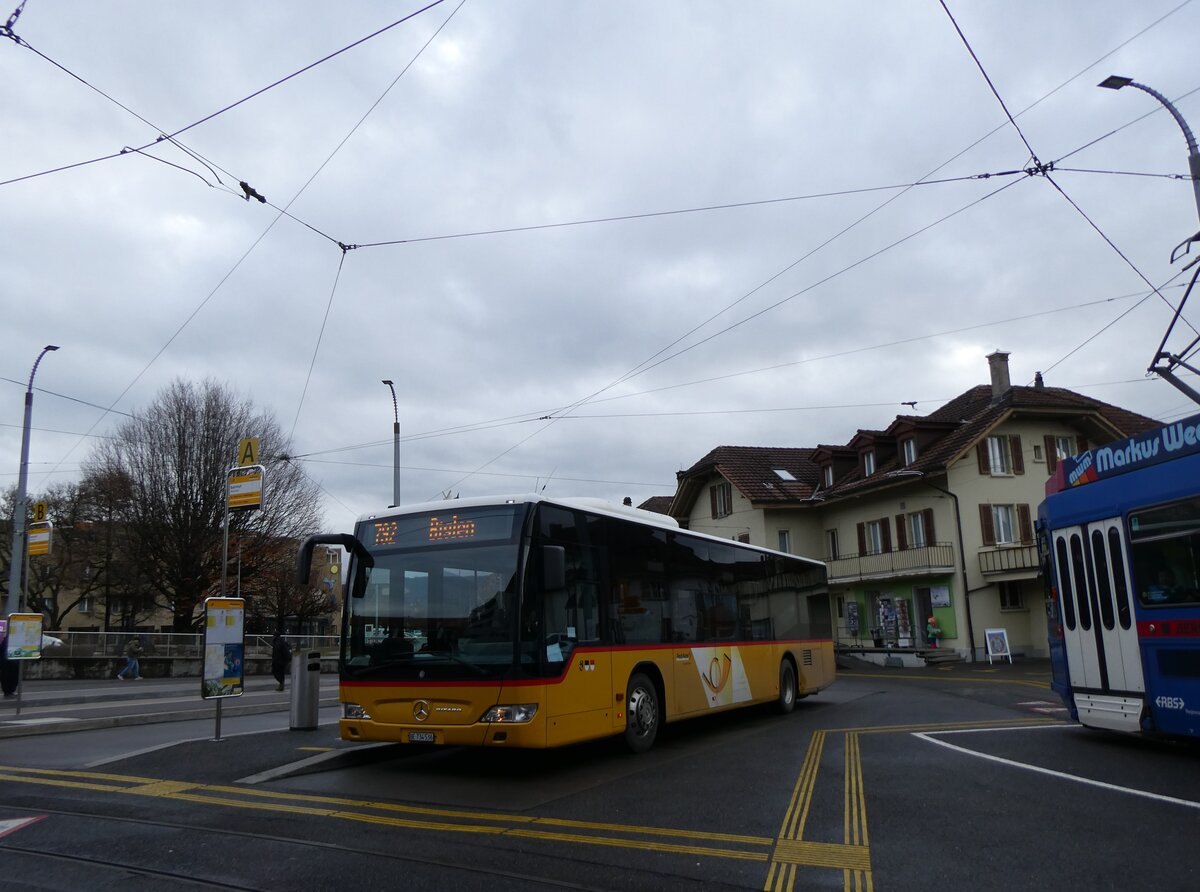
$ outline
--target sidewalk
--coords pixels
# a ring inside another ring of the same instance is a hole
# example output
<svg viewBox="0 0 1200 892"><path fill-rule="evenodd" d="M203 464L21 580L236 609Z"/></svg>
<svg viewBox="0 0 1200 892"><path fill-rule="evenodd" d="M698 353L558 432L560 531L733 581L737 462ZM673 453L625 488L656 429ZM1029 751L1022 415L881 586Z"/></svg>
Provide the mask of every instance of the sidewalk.
<svg viewBox="0 0 1200 892"><path fill-rule="evenodd" d="M146 679L124 681L109 679L25 680L20 691L20 714L17 697L0 699L0 738L6 738L105 728L194 720L215 709L216 700L203 700L199 678ZM274 679L268 676L250 676L245 682L243 695L221 700L221 710L225 717L289 711L293 685L289 676L285 692L277 691ZM338 696L338 676L321 675L318 706L336 705Z"/></svg>

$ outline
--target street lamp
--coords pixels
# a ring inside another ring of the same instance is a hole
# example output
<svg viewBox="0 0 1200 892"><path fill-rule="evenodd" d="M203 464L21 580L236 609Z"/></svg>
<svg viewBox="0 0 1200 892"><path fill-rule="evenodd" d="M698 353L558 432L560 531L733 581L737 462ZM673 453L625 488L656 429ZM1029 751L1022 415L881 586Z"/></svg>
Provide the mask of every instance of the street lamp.
<svg viewBox="0 0 1200 892"><path fill-rule="evenodd" d="M24 593L22 567L25 552L27 472L33 397L33 381L40 363L47 352L57 351L60 347L53 345L46 345L38 356L33 366L25 396L23 430L17 494L15 501L9 583L5 611L6 616L19 612Z"/></svg>
<svg viewBox="0 0 1200 892"><path fill-rule="evenodd" d="M400 426L398 414L398 406L393 381L389 379L384 379L380 382L388 386L392 396L394 411L393 437L394 441L393 476L393 503L392 507L398 507L400 503Z"/></svg>
<svg viewBox="0 0 1200 892"><path fill-rule="evenodd" d="M1188 148L1188 160L1198 215L1200 217L1200 155L1195 137L1181 114L1167 98L1154 89L1134 81L1132 78L1114 75L1108 77L1097 86L1115 90L1129 86L1147 93L1159 101L1173 117L1183 132Z"/></svg>

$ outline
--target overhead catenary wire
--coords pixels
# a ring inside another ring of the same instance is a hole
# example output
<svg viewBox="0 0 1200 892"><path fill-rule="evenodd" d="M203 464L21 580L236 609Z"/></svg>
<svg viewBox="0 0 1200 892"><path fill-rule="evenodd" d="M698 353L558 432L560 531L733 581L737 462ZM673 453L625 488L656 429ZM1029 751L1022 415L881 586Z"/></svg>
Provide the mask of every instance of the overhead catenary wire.
<svg viewBox="0 0 1200 892"><path fill-rule="evenodd" d="M460 0L459 4L429 39L414 55L397 76L352 128L349 133L331 152L313 174L292 197L285 208L281 209L275 217L209 293L190 314L152 358L144 366L112 403L106 413L119 403L138 381L161 356L231 277L241 265L265 238L291 206L306 190L368 116L377 106L403 75L420 56L446 24L462 6L465 0ZM354 46L403 22L412 18L418 11L349 46ZM61 460L65 461L71 455L83 440L81 438ZM102 414L88 431L89 435L106 415ZM346 249L342 246L341 261L344 262ZM443 1L438 0L425 8L431 8ZM348 47L337 52L344 52ZM339 262L339 277L341 267ZM314 66L310 65L305 70Z"/></svg>
<svg viewBox="0 0 1200 892"><path fill-rule="evenodd" d="M688 332L655 354L625 375L601 389L587 396L573 404L572 407L585 404L599 396L605 392L623 381L659 364L687 351L685 350L677 353L660 362L656 362L652 365L647 365L665 352L702 327L730 308L748 297L763 286L760 285L738 299L721 311ZM1027 107L1026 111L1041 102L1048 96L1061 89L1068 83L1076 79L1092 67L1098 64L1118 49L1126 45L1134 39L1159 24L1171 15L1190 3L1192 0L1185 0L1185 2L1180 4L1170 11L1159 18L1125 41L1112 51L1100 57L1097 61L1086 67L1072 77L1065 81L1057 87L1031 105ZM993 85L992 89L994 94L1004 110L1009 122L1018 131L1030 152L1031 157L1035 163L1034 169L1026 172L1029 173L1043 173L1045 169L1032 150L1016 122L1014 117L1009 111ZM1002 127L997 127L943 163L930 172L927 177L932 175L975 146L994 133L999 131ZM835 238L839 236L869 217L878 210L885 206L907 192L907 189L897 195L891 197L876 209L870 212L862 218L840 233ZM526 442L542 430L549 426L549 423L546 426L524 438L517 444L501 453L501 457L511 451L518 446ZM991 82L978 59L976 58L977 64L991 87ZM967 44L966 38L958 28L956 21L955 24L955 29L959 31L960 37ZM943 7L950 18L953 23L954 21L953 17L943 3ZM967 47L973 57L975 56L974 51L970 47L968 43ZM718 334L724 333L724 331L728 331L737 326L735 325L724 330ZM481 467L486 467L496 460L495 458ZM771 281L778 277L780 273L772 277ZM458 483L452 484L455 486L462 482L461 479ZM689 350L698 345L698 344L688 348ZM711 340L711 337L704 340Z"/></svg>
<svg viewBox="0 0 1200 892"><path fill-rule="evenodd" d="M357 47L445 2L445 0L433 0L425 6L255 91L250 94L172 132L160 134L158 139L132 150L136 152L149 148L164 140L172 140L180 135L214 119L313 69ZM127 153L124 149L119 152L0 182L1 186L108 160ZM9 37L19 46L23 46L60 68L71 76L110 99L107 95L67 69L40 53L12 31L10 24L1 36ZM111 100L144 121L139 115L115 100Z"/></svg>

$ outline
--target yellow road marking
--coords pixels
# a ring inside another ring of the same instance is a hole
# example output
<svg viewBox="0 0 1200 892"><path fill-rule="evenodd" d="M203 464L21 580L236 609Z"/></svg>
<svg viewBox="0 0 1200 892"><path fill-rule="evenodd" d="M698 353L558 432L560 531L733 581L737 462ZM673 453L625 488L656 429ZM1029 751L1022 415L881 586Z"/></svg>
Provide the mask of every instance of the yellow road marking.
<svg viewBox="0 0 1200 892"><path fill-rule="evenodd" d="M845 890L872 892L873 886L859 739L861 735L994 727L1037 726L1063 723L1053 718L1030 717L980 722L919 723L816 730L811 734L806 754L777 838L508 814L432 808L342 797L316 796L232 786L211 785L107 773L0 766L0 782L23 783L71 789L167 798L207 805L340 819L405 829L515 837L695 856L769 863L764 890L782 892L793 891L800 866L842 870ZM802 838L812 803L827 735L842 733L845 747L844 843L819 842ZM726 843L729 848L632 838L639 836Z"/></svg>

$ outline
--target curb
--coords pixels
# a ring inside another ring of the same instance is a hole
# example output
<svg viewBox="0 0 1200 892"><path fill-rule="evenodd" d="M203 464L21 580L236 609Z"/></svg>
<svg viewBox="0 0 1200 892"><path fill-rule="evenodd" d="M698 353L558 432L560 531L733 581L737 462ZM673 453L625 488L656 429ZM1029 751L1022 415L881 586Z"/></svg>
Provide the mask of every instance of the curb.
<svg viewBox="0 0 1200 892"><path fill-rule="evenodd" d="M0 723L0 739L17 738L69 732L208 719L212 714L196 710L181 711L122 716L112 716L97 718L73 720L67 719L11 719ZM281 708L277 705L264 704L240 706L222 706L222 718L229 717L289 711L290 707ZM336 696L332 699L318 700L318 708L337 706L339 701Z"/></svg>

